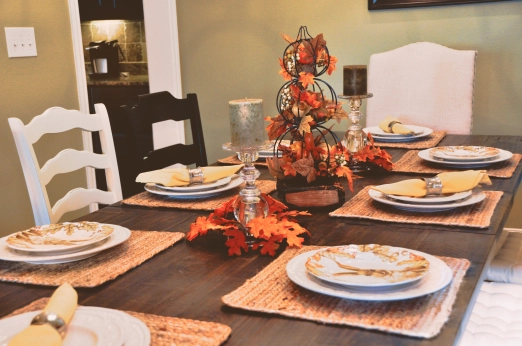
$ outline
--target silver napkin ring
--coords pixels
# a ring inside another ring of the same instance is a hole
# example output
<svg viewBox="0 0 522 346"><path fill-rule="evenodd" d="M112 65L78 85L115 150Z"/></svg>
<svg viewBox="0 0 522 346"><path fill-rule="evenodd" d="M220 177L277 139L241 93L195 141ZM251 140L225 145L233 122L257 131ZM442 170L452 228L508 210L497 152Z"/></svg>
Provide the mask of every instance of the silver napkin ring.
<svg viewBox="0 0 522 346"><path fill-rule="evenodd" d="M202 168L200 167L193 169L188 169L189 177L189 184L202 184L204 180Z"/></svg>
<svg viewBox="0 0 522 346"><path fill-rule="evenodd" d="M437 176L436 176L432 178L424 178L424 179L426 183L426 187L427 191L426 196L440 196L442 193L442 183L439 177Z"/></svg>
<svg viewBox="0 0 522 346"><path fill-rule="evenodd" d="M401 122L397 121L391 121L388 125L389 132L392 133L393 133L393 126L396 124L402 124Z"/></svg>
<svg viewBox="0 0 522 346"><path fill-rule="evenodd" d="M52 312L42 312L36 316L31 320L31 325L38 325L49 324L63 337L65 333L66 329L66 324L64 320L57 314Z"/></svg>

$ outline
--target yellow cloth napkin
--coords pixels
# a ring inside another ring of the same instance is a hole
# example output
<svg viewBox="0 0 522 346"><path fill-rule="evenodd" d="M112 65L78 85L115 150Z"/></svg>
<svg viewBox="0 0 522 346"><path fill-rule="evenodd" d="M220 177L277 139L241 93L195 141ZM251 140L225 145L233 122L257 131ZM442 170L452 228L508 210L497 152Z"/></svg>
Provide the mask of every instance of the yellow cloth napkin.
<svg viewBox="0 0 522 346"><path fill-rule="evenodd" d="M138 175L135 182L142 183L154 183L161 184L165 186L188 186L190 181L188 170L187 168L166 168L168 169L155 170L157 171L144 172ZM244 165L234 165L230 166L220 166L202 167L203 177L204 178L203 183L209 183L230 176L238 171Z"/></svg>
<svg viewBox="0 0 522 346"><path fill-rule="evenodd" d="M379 127L385 132L390 133L389 124L394 121L399 122L399 123L394 124L392 127L392 133L403 134L405 135L414 134L414 131L406 126L402 125L399 120L400 119L391 116L387 116L386 118L382 120L379 124Z"/></svg>
<svg viewBox="0 0 522 346"><path fill-rule="evenodd" d="M469 170L467 171L442 173L438 175L442 184L442 193L445 194L467 191L481 184L491 185L491 182L485 170L477 171ZM393 195L417 197L422 197L426 195L426 184L424 180L420 179L410 179L394 183L370 187L373 189L389 195Z"/></svg>
<svg viewBox="0 0 522 346"><path fill-rule="evenodd" d="M48 324L44 324L42 325L31 325L18 334L9 342L8 346L25 346L30 345L49 346L62 345L62 339L58 331ZM49 302L43 311L56 313L58 315L68 324L73 316L77 306L77 293L72 286L67 283L60 286L52 295Z"/></svg>

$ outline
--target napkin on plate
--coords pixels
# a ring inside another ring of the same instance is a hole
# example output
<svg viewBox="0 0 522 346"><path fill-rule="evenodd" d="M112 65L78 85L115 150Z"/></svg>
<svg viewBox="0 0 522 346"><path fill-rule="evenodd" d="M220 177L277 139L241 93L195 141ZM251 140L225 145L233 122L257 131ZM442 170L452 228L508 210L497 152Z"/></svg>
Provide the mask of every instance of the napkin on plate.
<svg viewBox="0 0 522 346"><path fill-rule="evenodd" d="M476 171L472 170L467 171L442 173L436 176L440 178L442 185L442 193L445 194L461 192L470 190L480 184L491 185L491 182L485 170ZM385 194L392 195L419 197L425 196L427 191L425 181L421 179L408 179L396 183L374 186L371 188Z"/></svg>
<svg viewBox="0 0 522 346"><path fill-rule="evenodd" d="M399 120L399 119L391 116L387 116L386 118L382 120L379 124L379 127L385 132L390 133L389 124L392 122L398 122L393 125L392 124L392 129L391 133L394 133L407 135L414 134L414 131L406 126L402 125Z"/></svg>
<svg viewBox="0 0 522 346"><path fill-rule="evenodd" d="M9 342L8 346L19 346L34 345L47 346L62 345L62 339L58 331L48 324L43 324L41 325L31 325L18 334ZM56 313L59 316L68 324L73 316L77 306L77 293L72 286L67 283L65 283L56 289L43 311Z"/></svg>
<svg viewBox="0 0 522 346"><path fill-rule="evenodd" d="M189 185L190 181L188 170L187 168L167 168L164 169L140 173L136 179L136 182L141 183L155 183L170 187L175 186L185 186ZM203 167L201 168L203 173L204 183L209 183L230 176L238 171L244 165L234 165L230 166L217 166Z"/></svg>

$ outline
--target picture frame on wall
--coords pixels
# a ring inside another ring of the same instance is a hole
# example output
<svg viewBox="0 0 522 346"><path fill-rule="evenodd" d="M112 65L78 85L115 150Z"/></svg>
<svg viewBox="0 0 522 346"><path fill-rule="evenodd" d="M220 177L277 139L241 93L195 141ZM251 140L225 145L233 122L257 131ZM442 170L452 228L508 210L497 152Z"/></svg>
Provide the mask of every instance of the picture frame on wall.
<svg viewBox="0 0 522 346"><path fill-rule="evenodd" d="M368 10L377 10L386 9L405 8L412 7L431 6L452 5L461 4L469 4L473 3L490 2L507 1L505 0L368 0Z"/></svg>

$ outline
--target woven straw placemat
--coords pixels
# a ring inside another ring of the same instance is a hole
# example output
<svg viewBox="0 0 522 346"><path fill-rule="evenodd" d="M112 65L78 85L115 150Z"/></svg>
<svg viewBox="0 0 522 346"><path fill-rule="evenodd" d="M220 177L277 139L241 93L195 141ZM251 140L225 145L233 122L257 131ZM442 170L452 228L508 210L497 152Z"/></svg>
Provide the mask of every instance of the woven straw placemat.
<svg viewBox="0 0 522 346"><path fill-rule="evenodd" d="M418 337L429 338L438 334L449 316L459 287L470 264L469 260L445 257L439 257L453 270L453 279L450 285L439 291L426 296L408 300L389 302L368 302L337 298L319 294L305 289L293 283L286 274L286 265L291 258L304 252L322 248L318 246L305 246L301 249L287 249L275 260L255 276L240 287L222 298L223 303L232 307L299 318L318 322L353 326Z"/></svg>
<svg viewBox="0 0 522 346"><path fill-rule="evenodd" d="M461 171L464 169L455 169L446 167L425 161L418 156L418 151L409 151L398 161L394 165L393 171L397 172L412 173L417 173L436 174L444 172L452 172ZM520 162L522 158L522 154L514 154L512 158L506 161L497 163L487 167L476 169L482 169L486 170L489 176L500 178L510 178Z"/></svg>
<svg viewBox="0 0 522 346"><path fill-rule="evenodd" d="M104 251L90 258L74 262L58 264L33 264L21 262L0 261L0 281L4 281L38 285L57 286L67 282L74 287L95 287L107 281L112 280L135 267L184 238L184 234L179 232L135 231L131 231L131 237L122 244Z"/></svg>
<svg viewBox="0 0 522 346"><path fill-rule="evenodd" d="M368 194L369 186L367 186L342 206L329 214L330 216L337 217L359 218L401 223L424 224L435 224L468 227L485 228L489 227L494 210L503 193L498 191L483 191L487 194L485 200L479 203L446 211L436 212L416 212L400 210L390 205L383 204L373 200Z"/></svg>
<svg viewBox="0 0 522 346"><path fill-rule="evenodd" d="M375 145L379 147L386 148L395 148L418 149L426 149L435 147L441 140L445 137L446 133L445 131L434 131L433 133L420 140L409 142L402 142L398 143L384 142L375 141Z"/></svg>
<svg viewBox="0 0 522 346"><path fill-rule="evenodd" d="M182 199L184 200L170 198L167 196L158 195L147 192L140 193L122 201L123 204L150 207L155 207L174 208L194 210L214 210L219 207L222 203L226 202L234 196L238 195L240 188L232 189L222 194L204 199L192 199L194 200ZM262 193L268 194L276 190L276 182L267 180L257 180L256 185Z"/></svg>
<svg viewBox="0 0 522 346"><path fill-rule="evenodd" d="M229 326L217 323L163 316L127 311L125 313L137 318L146 324L151 334L151 345L200 345L204 346L219 345L225 342L228 338L231 332L231 328ZM12 312L8 317L31 311L42 310L47 304L50 298L41 298L23 307Z"/></svg>
<svg viewBox="0 0 522 346"><path fill-rule="evenodd" d="M237 165L238 164L243 164L237 157L237 155L233 155L225 158L219 159L218 160L219 164L220 163ZM254 162L254 165L263 166L267 167L267 164L265 160L261 160L263 161L258 161Z"/></svg>

